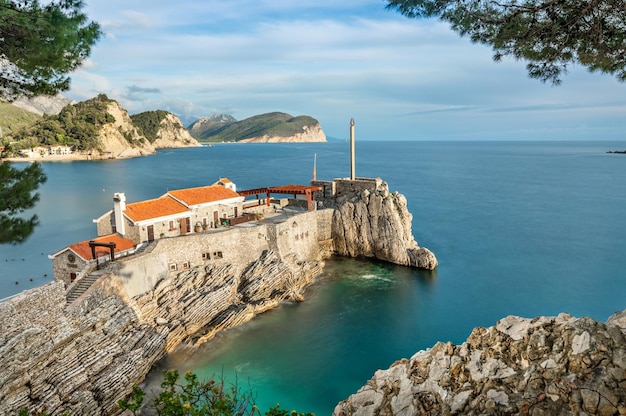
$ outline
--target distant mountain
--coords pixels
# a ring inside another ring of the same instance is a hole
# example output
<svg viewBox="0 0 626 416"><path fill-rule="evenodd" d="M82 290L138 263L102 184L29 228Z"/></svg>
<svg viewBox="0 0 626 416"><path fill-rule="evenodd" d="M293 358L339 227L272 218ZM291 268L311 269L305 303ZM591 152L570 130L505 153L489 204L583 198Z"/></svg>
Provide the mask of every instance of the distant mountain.
<svg viewBox="0 0 626 416"><path fill-rule="evenodd" d="M28 98L24 97L20 97L11 103L14 105L30 112L41 116L45 114L52 115L57 115L66 106L76 102L63 96L60 94L52 96L47 96L45 95Z"/></svg>
<svg viewBox="0 0 626 416"><path fill-rule="evenodd" d="M226 125L237 121L235 118L227 114L214 114L214 115L202 118L194 122L190 125L187 128L192 137L201 140L212 135L217 130Z"/></svg>
<svg viewBox="0 0 626 416"><path fill-rule="evenodd" d="M318 121L310 116L300 116L294 117L288 114L280 112L273 112L255 116L239 121L222 122L221 125L215 124L203 133L199 140L214 142L253 142L257 143L278 142L326 142L326 137Z"/></svg>

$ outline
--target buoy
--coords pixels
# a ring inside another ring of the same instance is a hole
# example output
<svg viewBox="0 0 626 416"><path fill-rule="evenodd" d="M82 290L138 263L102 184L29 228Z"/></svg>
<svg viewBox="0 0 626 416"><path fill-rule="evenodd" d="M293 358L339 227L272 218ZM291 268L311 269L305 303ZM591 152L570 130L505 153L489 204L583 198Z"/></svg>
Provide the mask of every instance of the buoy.
<svg viewBox="0 0 626 416"><path fill-rule="evenodd" d="M20 283L17 281L15 281L15 284L18 285Z"/></svg>
<svg viewBox="0 0 626 416"><path fill-rule="evenodd" d="M32 282L33 280L32 276L31 278L28 279Z"/></svg>
<svg viewBox="0 0 626 416"><path fill-rule="evenodd" d="M46 277L47 277L47 274L45 272L43 276Z"/></svg>

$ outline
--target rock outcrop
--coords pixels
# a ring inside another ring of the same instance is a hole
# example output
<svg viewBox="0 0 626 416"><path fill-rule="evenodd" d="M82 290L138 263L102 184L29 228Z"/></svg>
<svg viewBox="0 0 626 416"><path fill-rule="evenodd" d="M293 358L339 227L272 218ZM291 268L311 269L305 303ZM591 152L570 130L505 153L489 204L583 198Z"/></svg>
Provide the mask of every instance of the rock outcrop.
<svg viewBox="0 0 626 416"><path fill-rule="evenodd" d="M120 106L117 102L111 100L107 106L107 112L115 118L114 122L106 124L99 130L98 137L102 148L89 151L92 159L105 158L127 158L141 156L155 153L155 148L140 132L134 125L127 111Z"/></svg>
<svg viewBox="0 0 626 416"><path fill-rule="evenodd" d="M51 283L0 303L0 366L3 370L0 375L0 415L13 415L26 408L37 414L44 411L50 414L111 415L121 414L116 402L128 396L133 385L142 381L159 358L182 342L197 343L213 337L218 331L238 325L269 309L276 307L284 300L296 301L302 299L302 291L321 271L322 263L318 260L287 262L271 250L264 250L257 259L245 265L219 261L206 266L196 266L175 275L166 275L159 279L151 290L129 298L122 281L129 278L114 267L74 303L67 305L63 282ZM145 261L150 262L149 252Z"/></svg>
<svg viewBox="0 0 626 416"><path fill-rule="evenodd" d="M189 132L184 126L178 117L173 114L167 113L161 122L156 134L156 139L152 144L156 149L165 148L173 148L201 146L201 145L197 140L193 138Z"/></svg>
<svg viewBox="0 0 626 416"><path fill-rule="evenodd" d="M36 289L32 293L19 295L0 304L0 369L0 415L16 415L22 409L28 408L36 414L44 411L54 416L65 411L73 415L101 415L119 413L115 402L129 393L133 383L143 378L154 364L164 353L165 337L146 324L139 321L133 311L118 297L96 287L75 309L66 309L65 288L62 282L53 282Z"/></svg>
<svg viewBox="0 0 626 416"><path fill-rule="evenodd" d="M336 196L330 199L326 199L323 204L335 207L332 224L332 231L334 250L338 255L353 257L371 257L397 264L432 270L437 266L438 262L434 254L426 248L419 247L412 234L412 214L408 211L406 197L396 192L390 193L387 184L379 179L368 179L362 178L354 181L348 180L335 180Z"/></svg>
<svg viewBox="0 0 626 416"><path fill-rule="evenodd" d="M476 328L464 344L437 343L433 348L416 353L412 358L398 361L386 370L380 370L355 394L336 406L334 416L361 415L552 415L578 414L599 415L626 415L626 310L611 317L606 324L597 322L590 318L577 319L567 314L529 319L512 316L506 317L490 328Z"/></svg>

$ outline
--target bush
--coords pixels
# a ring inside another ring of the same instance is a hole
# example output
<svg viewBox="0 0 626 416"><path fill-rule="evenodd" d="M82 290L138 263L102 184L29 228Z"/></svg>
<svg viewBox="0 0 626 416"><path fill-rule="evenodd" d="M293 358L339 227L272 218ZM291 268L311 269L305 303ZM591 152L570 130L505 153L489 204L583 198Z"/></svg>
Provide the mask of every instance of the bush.
<svg viewBox="0 0 626 416"><path fill-rule="evenodd" d="M175 370L163 372L164 380L161 384L162 390L150 406L159 416L171 416L188 415L199 416L203 415L246 416L263 415L254 402L254 396L252 391L244 392L235 384L227 385L223 379L217 381L213 376L206 381L200 381L195 373L189 372L185 373L183 380L179 383L179 373ZM140 414L145 394L139 387L133 385L133 391L128 399L118 401L118 405L121 409L130 411L135 415ZM281 409L278 404L265 412L265 416L315 416L311 413L303 414L293 410Z"/></svg>

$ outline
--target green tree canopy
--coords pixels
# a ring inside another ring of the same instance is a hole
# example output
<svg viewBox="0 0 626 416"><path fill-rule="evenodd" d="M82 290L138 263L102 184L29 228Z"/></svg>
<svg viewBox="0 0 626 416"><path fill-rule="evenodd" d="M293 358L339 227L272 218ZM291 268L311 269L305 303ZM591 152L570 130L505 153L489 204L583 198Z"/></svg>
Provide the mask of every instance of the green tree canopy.
<svg viewBox="0 0 626 416"><path fill-rule="evenodd" d="M35 192L40 184L45 183L46 179L40 164L34 163L21 170L12 166L7 162L2 162L0 166L0 244L10 243L14 244L24 242L34 229L38 222L36 214L27 220L20 217L26 210L32 208L39 199L39 195Z"/></svg>
<svg viewBox="0 0 626 416"><path fill-rule="evenodd" d="M100 26L94 22L88 22L85 14L81 10L84 3L80 0L52 0L43 5L36 0L0 0L0 96L10 100L20 95L53 95L60 91L69 89L70 81L68 73L78 68L91 52L91 48L101 35Z"/></svg>
<svg viewBox="0 0 626 416"><path fill-rule="evenodd" d="M387 8L396 10L409 18L436 17L451 24L451 28L463 36L469 36L472 41L492 46L494 51L494 61L500 61L504 55L527 61L527 69L530 77L558 85L561 81L561 76L567 72L568 65L578 63L590 70L615 75L619 81L626 81L626 1L621 0L394 0L388 0Z"/></svg>

